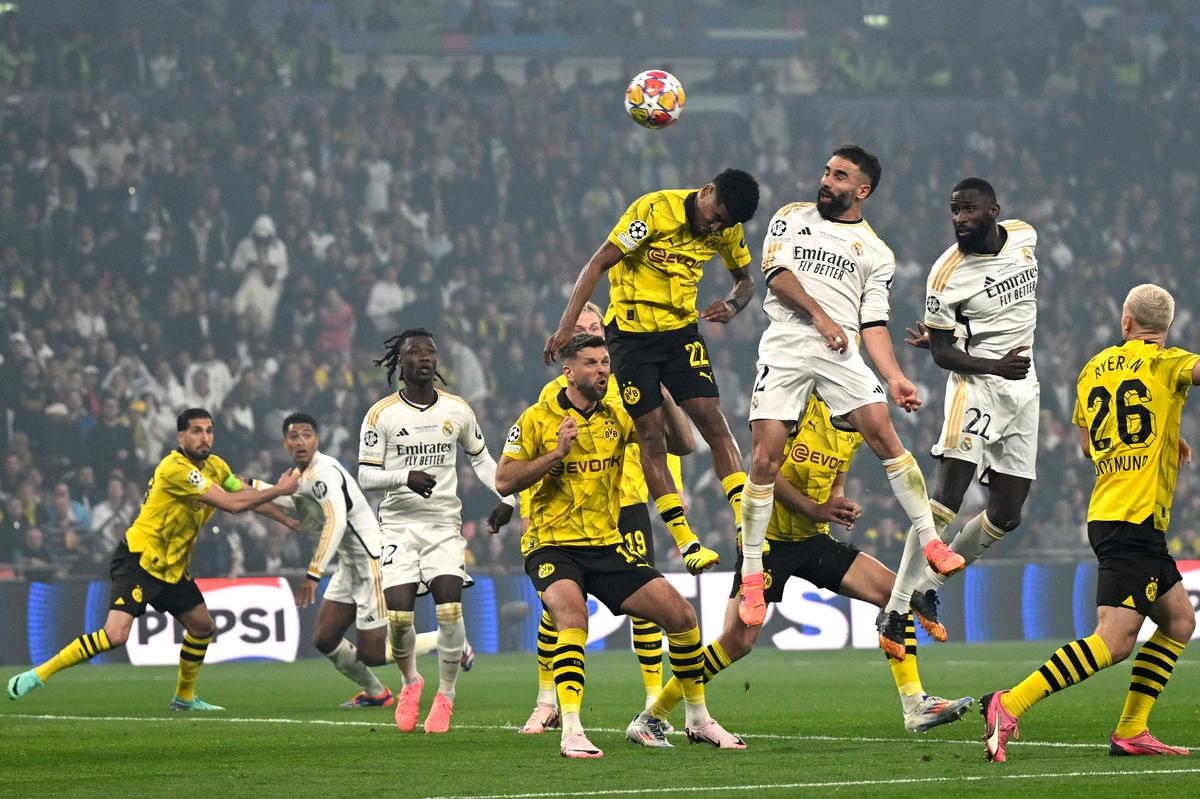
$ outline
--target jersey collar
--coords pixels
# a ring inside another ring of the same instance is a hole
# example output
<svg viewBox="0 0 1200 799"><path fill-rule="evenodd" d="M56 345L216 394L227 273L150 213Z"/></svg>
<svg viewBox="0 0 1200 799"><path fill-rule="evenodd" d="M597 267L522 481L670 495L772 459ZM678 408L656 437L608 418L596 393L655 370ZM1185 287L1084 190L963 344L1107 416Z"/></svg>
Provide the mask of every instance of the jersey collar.
<svg viewBox="0 0 1200 799"><path fill-rule="evenodd" d="M592 409L588 411L581 410L572 404L568 398L567 394L567 390L564 386L557 395L557 399L562 409L566 411L573 410L586 420L590 419L599 409L601 405L601 402L596 402Z"/></svg>
<svg viewBox="0 0 1200 799"><path fill-rule="evenodd" d="M434 407L440 399L441 395L440 391L436 391L436 396L434 402L426 406L420 405L412 402L404 396L402 390L397 390L397 394L400 400L410 407L420 412L425 412Z"/></svg>

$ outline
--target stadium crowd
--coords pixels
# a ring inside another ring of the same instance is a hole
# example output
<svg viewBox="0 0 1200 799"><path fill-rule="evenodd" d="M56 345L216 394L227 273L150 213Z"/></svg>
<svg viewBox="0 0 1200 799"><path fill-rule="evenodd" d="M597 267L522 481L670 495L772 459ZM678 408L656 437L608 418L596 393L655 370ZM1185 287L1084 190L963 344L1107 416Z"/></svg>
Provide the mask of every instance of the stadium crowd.
<svg viewBox="0 0 1200 799"><path fill-rule="evenodd" d="M865 212L897 256L891 329L903 366L920 384L926 407L898 421L901 435L932 475L928 449L940 428L945 376L922 351L902 345L904 327L921 317L927 268L951 242L948 191L962 176L979 175L996 185L1004 211L1039 230L1040 321L1035 363L1043 387L1039 475L1020 530L1004 543L1003 556L1087 555L1083 514L1091 476L1071 426L1076 375L1088 357L1117 339L1115 306L1132 284L1152 279L1174 291L1179 305L1174 342L1196 348L1197 166L1180 154L1196 151L1200 33L1184 19L1154 31L1118 15L1099 28L1085 26L1074 3L1021 2L1028 24L980 49L951 39L911 53L896 43L866 46L858 28L802 41L786 64L721 60L714 75L684 81L691 97L722 96L742 113L695 111L669 132L647 133L625 119L619 100L626 78L646 65L627 62L619 80L597 80L584 68L567 77L550 59L528 59L521 82L507 79L489 58L455 61L446 78L430 81L416 60L391 73L374 53L361 69L344 69L336 35L343 27L383 30L404 6L380 0L361 18L342 2L330 22L314 22L303 3L291 3L277 28L265 29L244 18L238 37L219 31L207 3L177 4L184 24L153 32L133 25L103 36L81 29L30 29L16 13L0 16L0 397L7 414L0 427L0 559L28 577L102 574L158 459L175 442L174 417L183 406L206 406L216 415L217 451L241 474L268 477L281 469L280 422L289 411L305 409L322 421L323 449L353 465L363 412L388 389L376 359L385 339L407 327L434 330L448 389L473 403L495 454L507 428L553 373L540 358L576 272L634 198L657 187L699 186L727 165L746 168L763 184L763 204L747 231L752 253L775 207L814 196L820 168L833 145L853 140L881 154L884 178ZM198 549L193 572L215 577L304 566L309 545L258 516L220 516ZM748 394L763 316L756 302L727 326L704 328L731 425L746 451ZM895 566L905 533L881 470L866 462L852 471L847 493L866 508L850 540ZM519 568L516 536L482 532L493 499L468 469L460 475L467 534L477 568ZM730 512L702 451L685 467L692 518L713 520L704 540L731 555ZM1200 557L1200 493L1186 476L1178 487L1172 545L1177 557ZM510 30L567 30L585 3L530 3ZM458 23L467 34L495 30L487 2L474 2ZM895 98L883 119L854 103L863 94ZM720 297L728 283L713 264L701 299ZM1184 434L1195 443L1199 428L1185 415Z"/></svg>

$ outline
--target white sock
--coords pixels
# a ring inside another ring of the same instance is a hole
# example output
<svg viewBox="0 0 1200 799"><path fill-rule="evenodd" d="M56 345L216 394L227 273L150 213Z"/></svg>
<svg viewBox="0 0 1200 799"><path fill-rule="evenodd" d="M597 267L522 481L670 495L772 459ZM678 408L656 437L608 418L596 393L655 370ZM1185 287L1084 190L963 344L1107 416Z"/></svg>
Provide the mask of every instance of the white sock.
<svg viewBox="0 0 1200 799"><path fill-rule="evenodd" d="M921 543L914 530L910 528L904 547L902 557L896 572L896 577L890 598L884 608L885 612L894 611L904 615L910 608L910 599L912 593L923 579L926 563Z"/></svg>
<svg viewBox="0 0 1200 799"><path fill-rule="evenodd" d="M901 693L900 697L902 704L903 712L906 714L912 712L927 696L922 692L918 692L907 694Z"/></svg>
<svg viewBox="0 0 1200 799"><path fill-rule="evenodd" d="M415 633L413 629L414 611L398 611L388 610L389 640L394 659L402 674L405 686L417 683L420 676L416 668L414 650Z"/></svg>
<svg viewBox="0 0 1200 799"><path fill-rule="evenodd" d="M766 533L772 512L774 484L760 485L747 480L742 492L742 552L743 562L741 572L743 577L763 571L762 552Z"/></svg>
<svg viewBox="0 0 1200 799"><path fill-rule="evenodd" d="M685 728L697 729L712 720L704 702L694 704L685 701Z"/></svg>
<svg viewBox="0 0 1200 799"><path fill-rule="evenodd" d="M949 547L962 556L968 565L978 560L991 545L1002 538L1006 532L992 524L985 510L969 521L955 537Z"/></svg>
<svg viewBox="0 0 1200 799"><path fill-rule="evenodd" d="M465 637L465 627L462 614L462 604L457 602L439 604L435 606L435 613L438 623L437 649L438 649L440 683L438 692L452 700L455 696L455 685L459 670Z"/></svg>
<svg viewBox="0 0 1200 799"><path fill-rule="evenodd" d="M557 706L557 697L555 688L543 689L539 688L536 701L539 704L554 706Z"/></svg>
<svg viewBox="0 0 1200 799"><path fill-rule="evenodd" d="M436 651L438 647L438 629L425 632L415 635L414 654L417 657Z"/></svg>
<svg viewBox="0 0 1200 799"><path fill-rule="evenodd" d="M563 712L561 715L561 735L563 742L572 735L583 730L579 713L577 712Z"/></svg>
<svg viewBox="0 0 1200 799"><path fill-rule="evenodd" d="M907 450L898 457L881 461L892 490L915 530L922 547L938 538L927 493L925 481L914 457Z"/></svg>
<svg viewBox="0 0 1200 799"><path fill-rule="evenodd" d="M377 696L386 689L366 664L359 660L356 645L343 638L336 648L325 655L332 661L338 671L357 684L370 696Z"/></svg>

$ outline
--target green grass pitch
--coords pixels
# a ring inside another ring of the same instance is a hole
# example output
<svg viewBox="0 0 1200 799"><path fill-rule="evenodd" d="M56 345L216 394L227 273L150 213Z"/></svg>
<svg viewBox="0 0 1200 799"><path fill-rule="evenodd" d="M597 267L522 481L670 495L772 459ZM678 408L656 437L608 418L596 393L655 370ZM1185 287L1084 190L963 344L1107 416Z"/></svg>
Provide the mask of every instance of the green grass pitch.
<svg viewBox="0 0 1200 799"><path fill-rule="evenodd" d="M1200 795L1200 753L1190 758L1110 758L1106 738L1120 712L1130 668L1125 662L1039 705L1022 721L1022 739L1011 747L1009 764L991 766L983 758L981 717L975 710L958 722L923 735L908 734L902 726L898 700L884 658L874 651L786 652L763 649L752 654L708 686L709 707L728 729L746 735L748 750L725 753L673 736L673 750L649 751L625 742L622 729L642 704L642 689L634 658L628 651L589 654L584 723L606 756L599 761L568 761L558 756L558 733L525 737L515 733L533 705L536 686L532 654L480 656L473 671L460 676L454 725L449 735L399 734L393 726L391 709L343 711L336 706L355 691L323 658L285 664L260 662L209 665L200 674L200 696L228 707L227 712L188 717L166 712L175 679L173 667L87 666L65 672L20 702L3 701L0 711L0 796L63 796L340 797L460 797L820 796L917 796L942 795L1178 797ZM949 644L921 648L925 690L945 696L975 695L1017 682L1054 650L1057 641L1032 644ZM1152 718L1152 729L1163 741L1200 748L1200 674L1186 653ZM427 681L422 713L426 712L436 681L436 659L427 656L420 664ZM376 670L391 685L400 682L393 666Z"/></svg>

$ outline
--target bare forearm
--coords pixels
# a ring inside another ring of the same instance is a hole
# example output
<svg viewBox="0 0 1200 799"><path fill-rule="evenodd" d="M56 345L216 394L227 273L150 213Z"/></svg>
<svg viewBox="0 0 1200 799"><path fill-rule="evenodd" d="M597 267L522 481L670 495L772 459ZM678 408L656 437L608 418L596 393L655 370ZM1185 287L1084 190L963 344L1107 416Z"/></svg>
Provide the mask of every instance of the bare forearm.
<svg viewBox="0 0 1200 799"><path fill-rule="evenodd" d="M745 308L750 302L754 294L754 281L748 272L737 277L729 293L724 301L731 306L735 314Z"/></svg>
<svg viewBox="0 0 1200 799"><path fill-rule="evenodd" d="M262 516L273 520L291 529L299 529L299 521L286 513L277 505L271 502L254 507L254 512Z"/></svg>
<svg viewBox="0 0 1200 799"><path fill-rule="evenodd" d="M774 499L788 509L794 512L802 514L815 520L819 505L787 480L782 475L778 475L775 480L774 491Z"/></svg>
<svg viewBox="0 0 1200 799"><path fill-rule="evenodd" d="M606 247L616 248L607 241L591 258L587 264L579 273L566 307L560 320L560 327L569 327L574 325L585 305L591 297L602 275L613 263L608 263L611 259L611 254L607 252Z"/></svg>
<svg viewBox="0 0 1200 799"><path fill-rule="evenodd" d="M904 374L896 360L889 332L884 324L865 328L861 332L863 343L876 369L885 380L904 379Z"/></svg>
<svg viewBox="0 0 1200 799"><path fill-rule="evenodd" d="M562 461L562 457L556 451L546 453L531 461L517 460L503 457L497 467L495 479L496 489L502 496L510 496L526 489L540 481L556 465Z"/></svg>
<svg viewBox="0 0 1200 799"><path fill-rule="evenodd" d="M931 337L931 353L934 361L942 369L963 374L991 374L999 359L983 358L971 355L951 345L935 343L935 339Z"/></svg>
<svg viewBox="0 0 1200 799"><path fill-rule="evenodd" d="M811 319L825 314L825 310L805 289L802 283L796 275L788 270L784 269L772 278L768 286L770 291L789 309L806 315Z"/></svg>

